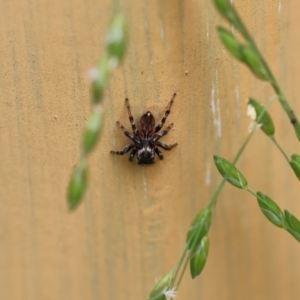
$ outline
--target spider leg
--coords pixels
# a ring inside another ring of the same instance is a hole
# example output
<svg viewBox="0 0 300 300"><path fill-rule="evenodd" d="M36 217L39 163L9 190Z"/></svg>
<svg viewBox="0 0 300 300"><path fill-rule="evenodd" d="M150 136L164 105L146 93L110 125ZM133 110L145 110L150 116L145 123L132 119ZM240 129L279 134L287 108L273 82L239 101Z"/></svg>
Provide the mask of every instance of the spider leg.
<svg viewBox="0 0 300 300"><path fill-rule="evenodd" d="M165 144L161 142L156 142L155 145L160 147L164 149L169 151L173 148L178 145L177 143L170 145Z"/></svg>
<svg viewBox="0 0 300 300"><path fill-rule="evenodd" d="M135 155L137 151L136 147L135 149L132 150L129 157L129 161L133 161Z"/></svg>
<svg viewBox="0 0 300 300"><path fill-rule="evenodd" d="M166 110L164 116L161 121L155 128L154 133L158 132L163 126L169 114L170 114L171 108L173 104L176 94L177 93L174 93L170 101L169 105Z"/></svg>
<svg viewBox="0 0 300 300"><path fill-rule="evenodd" d="M117 120L117 125L119 126L126 136L130 138L130 139L136 143L140 143L139 142L135 136L127 131L123 125L118 121Z"/></svg>
<svg viewBox="0 0 300 300"><path fill-rule="evenodd" d="M129 119L129 120L131 124L132 129L135 135L136 133L137 135L137 129L135 123L134 117L132 115L129 103L129 99L127 97L125 100L127 108Z"/></svg>
<svg viewBox="0 0 300 300"><path fill-rule="evenodd" d="M155 143L156 142L162 137L167 134L172 127L173 127L173 123L171 123L165 130L157 134L155 134L153 138L152 137L152 141Z"/></svg>
<svg viewBox="0 0 300 300"><path fill-rule="evenodd" d="M123 150L119 151L115 151L111 150L110 153L119 155L123 155L127 153L133 148L136 146L133 144L129 144L125 146Z"/></svg>
<svg viewBox="0 0 300 300"><path fill-rule="evenodd" d="M160 160L164 160L162 159L164 158L162 152L157 148L155 148L155 151L158 156L160 159Z"/></svg>

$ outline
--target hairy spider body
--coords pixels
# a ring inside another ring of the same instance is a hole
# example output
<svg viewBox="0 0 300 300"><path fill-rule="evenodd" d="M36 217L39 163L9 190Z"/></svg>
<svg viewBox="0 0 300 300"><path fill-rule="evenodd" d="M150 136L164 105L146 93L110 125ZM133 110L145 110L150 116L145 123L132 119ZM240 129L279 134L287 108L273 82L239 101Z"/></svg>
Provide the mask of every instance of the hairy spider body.
<svg viewBox="0 0 300 300"><path fill-rule="evenodd" d="M175 92L165 112L164 116L159 124L155 127L155 120L151 112L147 111L140 119L139 129L136 128L135 121L132 115L130 107L128 98L125 99L126 104L129 117L133 133L128 132L118 120L117 123L118 125L127 137L131 139L133 143L126 145L123 150L119 151L111 151L112 154L123 155L131 151L129 156L129 160L132 161L136 155L136 160L138 164L143 165L147 165L155 163L155 154L157 154L161 161L163 158L163 154L157 146L164 149L169 151L177 145L177 143L170 145L165 144L159 141L160 138L167 134L172 127L173 123L168 126L164 131L160 131L162 128L167 118L170 113L176 94Z"/></svg>

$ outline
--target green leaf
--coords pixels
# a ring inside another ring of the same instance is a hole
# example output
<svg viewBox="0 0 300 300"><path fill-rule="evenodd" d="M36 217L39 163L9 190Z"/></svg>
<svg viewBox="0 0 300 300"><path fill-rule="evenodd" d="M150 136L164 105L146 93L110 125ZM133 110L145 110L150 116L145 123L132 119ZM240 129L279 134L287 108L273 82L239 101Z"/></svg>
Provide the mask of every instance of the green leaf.
<svg viewBox="0 0 300 300"><path fill-rule="evenodd" d="M240 20L238 15L232 5L230 4L229 0L214 0L216 6L221 15L231 23L238 29L241 31L243 31L243 25Z"/></svg>
<svg viewBox="0 0 300 300"><path fill-rule="evenodd" d="M76 208L79 204L81 200L86 189L87 183L87 165L86 160L83 159L79 161L79 162L75 168L75 169L72 175L69 187L68 194L68 200L69 208L72 210Z"/></svg>
<svg viewBox="0 0 300 300"><path fill-rule="evenodd" d="M257 192L257 199L261 210L268 220L276 226L281 228L284 227L285 223L285 217L279 206L270 198L266 195L262 194L261 192Z"/></svg>
<svg viewBox="0 0 300 300"><path fill-rule="evenodd" d="M212 212L210 209L206 208L202 210L195 216L195 217L191 224L188 232L187 235L186 241L187 245L187 249L192 250L198 247L202 240L204 236L206 236L210 227L212 220Z"/></svg>
<svg viewBox="0 0 300 300"><path fill-rule="evenodd" d="M228 12L232 9L232 7L229 1L227 0L214 0L216 6L220 13L224 16L227 16L225 15L229 13Z"/></svg>
<svg viewBox="0 0 300 300"><path fill-rule="evenodd" d="M214 157L214 161L217 168L220 173L224 178L227 181L233 185L238 188L245 189L247 186L247 181L240 171L230 163L230 162L223 158L215 155Z"/></svg>
<svg viewBox="0 0 300 300"><path fill-rule="evenodd" d="M90 117L87 122L84 134L83 142L85 155L86 154L87 154L92 150L99 138L100 132L102 126L103 120L103 114L102 109L100 105L96 105L94 108L92 115Z"/></svg>
<svg viewBox="0 0 300 300"><path fill-rule="evenodd" d="M98 104L101 100L104 92L105 86L108 80L109 76L109 58L107 53L105 52L100 62L97 70L98 72L97 76L92 85L93 102Z"/></svg>
<svg viewBox="0 0 300 300"><path fill-rule="evenodd" d="M107 46L109 57L115 59L118 64L123 58L126 50L127 42L127 30L124 18L121 14L117 14L113 19L107 37Z"/></svg>
<svg viewBox="0 0 300 300"><path fill-rule="evenodd" d="M296 154L293 154L291 157L291 159L290 164L294 172L299 180L300 180L300 156Z"/></svg>
<svg viewBox="0 0 300 300"><path fill-rule="evenodd" d="M286 230L289 232L300 242L300 221L293 215L286 210L284 212L287 225L287 226Z"/></svg>
<svg viewBox="0 0 300 300"><path fill-rule="evenodd" d="M243 60L257 77L263 80L270 80L269 74L264 65L259 55L252 47L248 46L243 46L241 52L242 50L243 56Z"/></svg>
<svg viewBox="0 0 300 300"><path fill-rule="evenodd" d="M206 263L208 254L209 246L209 240L205 235L201 241L200 245L197 250L196 248L196 253L195 253L190 261L190 270L192 279L193 279L200 275Z"/></svg>
<svg viewBox="0 0 300 300"><path fill-rule="evenodd" d="M243 60L242 44L240 44L232 33L222 27L218 27L218 30L219 36L222 42L229 52L236 58L241 61Z"/></svg>
<svg viewBox="0 0 300 300"><path fill-rule="evenodd" d="M259 102L252 98L249 98L248 104L252 106L255 110L256 114L256 121L257 123L262 125L261 129L263 130L265 134L269 136L274 135L275 132L275 128L274 124L270 115L264 107Z"/></svg>
<svg viewBox="0 0 300 300"><path fill-rule="evenodd" d="M120 63L124 56L126 50L127 42L127 33L126 26L124 18L121 14L116 14L111 23L106 39L106 49L100 62L98 68L98 76L94 81L92 86L93 100L95 104L101 101L106 83L107 83L110 71Z"/></svg>
<svg viewBox="0 0 300 300"><path fill-rule="evenodd" d="M300 140L300 124L297 118L291 110L292 114L292 116L289 116L292 124L294 128L294 130L298 139L299 142Z"/></svg>
<svg viewBox="0 0 300 300"><path fill-rule="evenodd" d="M156 283L154 287L150 293L148 300L163 300L165 299L165 295L164 294L170 287L172 283L174 278L173 276L173 272L171 272L165 275L165 276Z"/></svg>

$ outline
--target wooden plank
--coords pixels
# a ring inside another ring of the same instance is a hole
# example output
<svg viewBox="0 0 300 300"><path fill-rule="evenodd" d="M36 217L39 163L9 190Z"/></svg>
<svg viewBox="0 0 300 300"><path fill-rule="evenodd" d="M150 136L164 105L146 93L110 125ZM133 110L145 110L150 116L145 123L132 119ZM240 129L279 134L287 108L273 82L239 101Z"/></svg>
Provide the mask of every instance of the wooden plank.
<svg viewBox="0 0 300 300"><path fill-rule="evenodd" d="M249 121L246 116L246 97L252 96L263 102L275 93L266 84L254 78L247 68L234 61L220 44L215 29L217 25L224 24L209 1L58 1L47 2L4 1L0 4L1 24L0 113L0 177L0 204L0 299L146 299L156 279L172 269L182 252L188 227L196 212L206 205L221 180L212 161L213 153L232 159L247 135ZM300 262L297 242L285 232L271 225L260 212L255 198L228 185L220 197L210 235L210 250L208 262L202 275L193 281L186 275L179 290L179 299L297 299L299 293ZM100 144L90 157L90 186L82 204L73 214L67 210L66 192L72 168L79 156L79 143L84 125L90 111L90 84L86 72L97 63L104 45L104 39L109 20L118 4L128 21L130 42L125 62L112 76L104 100L105 123ZM236 0L235 4L284 89L295 111L300 112L298 97L299 65L298 53L300 45L298 32L300 4L296 0L285 2L268 0L259 2ZM279 152L261 132L257 132L238 165L255 191L260 190L274 198L280 205L300 217L298 195L299 183ZM164 139L166 143L178 142L178 147L165 154L165 159L147 168L128 162L128 158L109 155L110 149L120 149L128 142L116 124L117 119L129 128L124 100L129 97L134 115L138 118L149 109L159 121L174 91L177 96L167 123L174 122L174 127ZM289 154L299 152L299 146L288 120L275 99L270 108L276 124L277 138Z"/></svg>

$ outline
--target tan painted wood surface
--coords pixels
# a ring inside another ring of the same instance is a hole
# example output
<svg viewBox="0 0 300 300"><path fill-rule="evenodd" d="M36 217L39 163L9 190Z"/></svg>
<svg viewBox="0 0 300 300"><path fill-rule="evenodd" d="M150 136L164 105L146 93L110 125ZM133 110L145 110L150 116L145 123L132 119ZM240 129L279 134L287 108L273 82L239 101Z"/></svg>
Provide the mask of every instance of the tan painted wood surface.
<svg viewBox="0 0 300 300"><path fill-rule="evenodd" d="M213 164L212 155L217 153L231 160L247 135L246 98L252 96L263 102L275 93L266 84L255 79L246 68L235 62L222 47L217 38L215 29L218 24L223 24L210 1L97 1L93 0L9 1L0 2L0 94L0 179L0 299L27 300L54 299L146 299L156 279L170 270L178 260L184 245L187 229L196 212L207 204L220 179ZM186 275L179 290L179 299L277 299L300 299L300 247L292 237L271 225L262 215L254 197L227 185L220 198L210 236L210 249L208 262L201 276L193 281ZM104 38L110 17L118 3L128 22L130 43L124 64L111 78L104 100L105 122L101 142L90 158L90 186L82 204L73 214L67 210L66 191L72 168L79 156L79 141L90 110L89 82L86 71L97 63L104 45ZM236 5L299 116L300 48L300 1L252 1L234 0ZM165 154L165 160L147 168L128 163L128 157L114 157L109 154L110 149L121 149L127 141L115 124L118 119L129 128L124 101L124 97L129 97L134 115L138 117L148 109L160 118L171 96L176 91L177 97L168 122L174 122L174 127L164 141L179 143L178 147ZM257 132L238 165L254 190L261 190L275 199L280 205L300 217L299 183L281 155L261 132ZM270 108L275 120L278 139L288 153L300 153L300 149L289 122L275 100Z"/></svg>

